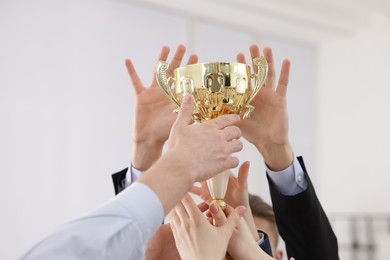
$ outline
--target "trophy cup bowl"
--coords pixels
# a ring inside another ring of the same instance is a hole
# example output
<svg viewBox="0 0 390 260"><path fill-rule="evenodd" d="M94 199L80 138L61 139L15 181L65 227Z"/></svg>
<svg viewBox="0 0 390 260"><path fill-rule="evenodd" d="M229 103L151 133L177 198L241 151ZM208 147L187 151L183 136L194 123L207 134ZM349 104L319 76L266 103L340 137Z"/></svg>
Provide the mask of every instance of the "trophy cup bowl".
<svg viewBox="0 0 390 260"><path fill-rule="evenodd" d="M174 69L174 77L167 77L166 73L169 65L166 61L157 62L156 75L157 81L160 87L165 93L178 107L175 112L179 111L184 95L191 95L194 100L193 120L196 122L202 122L210 120L225 114L239 114L244 120L248 118L255 108L249 104L266 81L268 70L268 64L264 57L260 56L253 59L254 65L257 66L257 73L251 74L250 68L247 64L232 62L214 62L193 64ZM223 209L227 206L224 200L229 178L230 172L231 171L227 170L207 180L209 190L214 202ZM174 87L175 94L171 93Z"/></svg>

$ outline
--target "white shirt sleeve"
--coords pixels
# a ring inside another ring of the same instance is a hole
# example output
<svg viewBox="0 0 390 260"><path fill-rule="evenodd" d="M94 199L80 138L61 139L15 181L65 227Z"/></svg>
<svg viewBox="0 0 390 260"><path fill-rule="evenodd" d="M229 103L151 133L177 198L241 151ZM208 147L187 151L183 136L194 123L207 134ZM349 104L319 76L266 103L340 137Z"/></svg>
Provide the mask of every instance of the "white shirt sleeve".
<svg viewBox="0 0 390 260"><path fill-rule="evenodd" d="M21 259L108 259L144 259L145 249L147 241L161 225L164 215L163 207L159 198L147 185L136 182L109 201L95 210L85 215L66 224L40 242L27 252Z"/></svg>
<svg viewBox="0 0 390 260"><path fill-rule="evenodd" d="M123 188L127 188L129 186L139 178L143 172L135 168L130 164L127 170L126 174L126 178L124 179L122 184Z"/></svg>
<svg viewBox="0 0 390 260"><path fill-rule="evenodd" d="M281 171L276 172L271 170L267 167L267 173L273 183L278 191L279 192L284 195L291 196L299 194L307 189L307 180L303 170L299 162L295 156L293 163L287 168Z"/></svg>

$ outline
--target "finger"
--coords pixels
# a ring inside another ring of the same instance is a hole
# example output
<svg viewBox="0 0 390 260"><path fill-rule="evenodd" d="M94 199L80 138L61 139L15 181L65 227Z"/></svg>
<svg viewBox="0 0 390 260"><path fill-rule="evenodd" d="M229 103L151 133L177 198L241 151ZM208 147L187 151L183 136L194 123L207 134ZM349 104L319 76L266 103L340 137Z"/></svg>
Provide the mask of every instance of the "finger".
<svg viewBox="0 0 390 260"><path fill-rule="evenodd" d="M201 187L193 186L192 186L190 190L191 193L200 197L201 195L202 188Z"/></svg>
<svg viewBox="0 0 390 260"><path fill-rule="evenodd" d="M211 210L208 210L205 215L206 215L207 218L211 218L212 220L212 215L210 211ZM211 204L210 203L210 205L211 205Z"/></svg>
<svg viewBox="0 0 390 260"><path fill-rule="evenodd" d="M202 181L201 184L201 195L200 197L206 202L210 203L212 200L208 187L207 183L206 181Z"/></svg>
<svg viewBox="0 0 390 260"><path fill-rule="evenodd" d="M228 143L226 147L226 151L228 154L237 153L235 152L240 152L243 148L243 144L241 140L237 139L236 139L229 142Z"/></svg>
<svg viewBox="0 0 390 260"><path fill-rule="evenodd" d="M192 187L189 192L195 195L196 195L201 198L204 202L205 203L209 201L210 201L210 196L208 190L208 188L204 189L204 187L202 187L192 186Z"/></svg>
<svg viewBox="0 0 390 260"><path fill-rule="evenodd" d="M176 51L167 71L168 76L169 75L172 75L174 69L175 69L180 66L182 59L186 50L185 46L183 45L179 45L176 50Z"/></svg>
<svg viewBox="0 0 390 260"><path fill-rule="evenodd" d="M175 208L173 208L168 215L169 218L169 222L171 225L172 228L172 225L180 225L180 220L178 216Z"/></svg>
<svg viewBox="0 0 390 260"><path fill-rule="evenodd" d="M182 200L182 204L184 207L190 219L195 220L201 219L204 218L202 213L197 206L194 201L189 194L186 194Z"/></svg>
<svg viewBox="0 0 390 260"><path fill-rule="evenodd" d="M208 222L212 225L214 225L213 220L213 218L212 217L208 217L206 218Z"/></svg>
<svg viewBox="0 0 390 260"><path fill-rule="evenodd" d="M246 207L244 206L239 206L235 208L233 208L229 205L227 205L226 209L224 211L227 217L229 217L232 213L233 215L235 211L237 213L241 216L244 216L246 211Z"/></svg>
<svg viewBox="0 0 390 260"><path fill-rule="evenodd" d="M198 62L198 56L194 54L190 56L188 61L187 64L188 65L194 64Z"/></svg>
<svg viewBox="0 0 390 260"><path fill-rule="evenodd" d="M273 56L272 49L268 47L264 48L263 52L268 64L268 71L267 78L265 83L265 87L273 88L274 87L275 77L275 69L274 60Z"/></svg>
<svg viewBox="0 0 390 260"><path fill-rule="evenodd" d="M241 137L242 133L240 129L236 126L228 126L222 130L224 134L226 139L225 140L229 141L235 139L239 139Z"/></svg>
<svg viewBox="0 0 390 260"><path fill-rule="evenodd" d="M224 168L220 171L218 172L222 172L224 170L233 169L231 168L236 168L239 164L239 159L236 157L230 156L226 156L223 163L222 168Z"/></svg>
<svg viewBox="0 0 390 260"><path fill-rule="evenodd" d="M208 202L211 201L211 197L208 189L207 184L204 180L202 183L201 181L201 186L199 187L194 185L190 190L190 194L191 193L200 197L204 202Z"/></svg>
<svg viewBox="0 0 390 260"><path fill-rule="evenodd" d="M161 50L160 55L157 62L162 61L166 61L169 53L170 51L169 47L167 46L163 46ZM158 86L156 76L156 72L154 72L151 86L153 87L157 87Z"/></svg>
<svg viewBox="0 0 390 260"><path fill-rule="evenodd" d="M160 53L159 60L164 61L166 61L169 53L170 52L170 48L167 46L163 46Z"/></svg>
<svg viewBox="0 0 390 260"><path fill-rule="evenodd" d="M128 74L132 83L132 85L136 94L137 94L141 93L144 89L143 83L141 81L137 73L133 64L130 59L126 59L125 61L125 65L127 69Z"/></svg>
<svg viewBox="0 0 390 260"><path fill-rule="evenodd" d="M189 215L182 202L183 201L179 202L175 207L175 210L180 221L180 223L184 223L183 222L188 220L189 219Z"/></svg>
<svg viewBox="0 0 390 260"><path fill-rule="evenodd" d="M246 161L240 166L237 179L237 185L239 190L242 191L247 190L248 186L247 180L248 178L248 173L250 165L250 162L248 161Z"/></svg>
<svg viewBox="0 0 390 260"><path fill-rule="evenodd" d="M258 71L258 67L253 63L253 59L260 56L260 53L259 48L257 44L252 44L249 49L250 51L251 56L252 60L252 64L254 72L255 73L259 72Z"/></svg>
<svg viewBox="0 0 390 260"><path fill-rule="evenodd" d="M278 83L278 85L276 91L279 95L284 96L286 96L287 92L287 88L289 80L290 68L291 63L290 60L286 59L285 59L282 64L282 66L280 76Z"/></svg>
<svg viewBox="0 0 390 260"><path fill-rule="evenodd" d="M201 203L197 205L198 209L203 213L207 211L209 209L209 205L205 202L201 202Z"/></svg>
<svg viewBox="0 0 390 260"><path fill-rule="evenodd" d="M178 128L181 128L185 126L189 125L193 123L192 115L193 111L194 103L193 99L191 95L186 95L183 97L183 101L180 108L179 113L174 123L172 129L173 127L172 131L174 131Z"/></svg>
<svg viewBox="0 0 390 260"><path fill-rule="evenodd" d="M212 217L214 221L214 225L218 227L224 225L226 221L226 217L223 211L217 204L213 203L211 203L209 209Z"/></svg>
<svg viewBox="0 0 390 260"><path fill-rule="evenodd" d="M237 178L233 175L232 174L229 176L228 185L228 190L230 187L232 191L233 190L237 188ZM231 205L234 206L236 205Z"/></svg>
<svg viewBox="0 0 390 260"><path fill-rule="evenodd" d="M231 235L235 229L239 222L242 216L244 216L246 209L244 206L240 206L229 212L227 220L224 226L222 227L224 228L227 236L231 236Z"/></svg>
<svg viewBox="0 0 390 260"><path fill-rule="evenodd" d="M245 55L242 53L238 53L240 54L237 54L236 58L237 62L246 64L246 62Z"/></svg>
<svg viewBox="0 0 390 260"><path fill-rule="evenodd" d="M177 221L177 216L171 218L169 224L172 231L172 233L175 239L177 238L179 234L178 231L179 233L178 227L180 226L180 222Z"/></svg>
<svg viewBox="0 0 390 260"><path fill-rule="evenodd" d="M238 115L234 114L229 114L231 115L224 115L207 122L203 123L204 124L212 124L216 125L217 129L223 129L229 126L237 124L240 122L240 118Z"/></svg>

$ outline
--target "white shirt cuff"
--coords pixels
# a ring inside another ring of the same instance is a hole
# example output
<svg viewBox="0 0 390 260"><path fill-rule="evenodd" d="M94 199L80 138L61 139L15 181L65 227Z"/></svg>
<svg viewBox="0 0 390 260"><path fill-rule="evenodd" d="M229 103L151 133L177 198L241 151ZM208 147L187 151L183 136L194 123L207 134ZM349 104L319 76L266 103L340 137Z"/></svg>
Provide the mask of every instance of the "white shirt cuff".
<svg viewBox="0 0 390 260"><path fill-rule="evenodd" d="M303 170L299 162L295 156L294 161L290 166L285 169L281 171L271 171L266 165L267 171L266 169L268 175L275 186L278 192L284 195L291 196L299 194L307 189L307 180Z"/></svg>
<svg viewBox="0 0 390 260"><path fill-rule="evenodd" d="M123 187L126 188L134 182L140 177L143 172L135 168L130 164L127 170L127 171L125 179L123 179L122 184Z"/></svg>
<svg viewBox="0 0 390 260"><path fill-rule="evenodd" d="M262 232L258 232L259 237L260 237L258 241L257 242L258 245L260 246L264 241L264 234Z"/></svg>

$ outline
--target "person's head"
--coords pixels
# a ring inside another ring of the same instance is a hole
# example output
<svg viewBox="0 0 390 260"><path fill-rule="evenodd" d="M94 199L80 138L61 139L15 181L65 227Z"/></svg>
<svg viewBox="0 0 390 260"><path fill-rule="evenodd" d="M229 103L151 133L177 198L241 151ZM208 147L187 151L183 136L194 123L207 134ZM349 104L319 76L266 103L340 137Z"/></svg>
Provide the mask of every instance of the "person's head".
<svg viewBox="0 0 390 260"><path fill-rule="evenodd" d="M273 254L276 259L282 259L283 251L277 248L279 236L279 234L276 223L274 212L271 206L258 196L257 195L249 194L249 203L255 223L257 229L264 231L269 237L270 242Z"/></svg>

